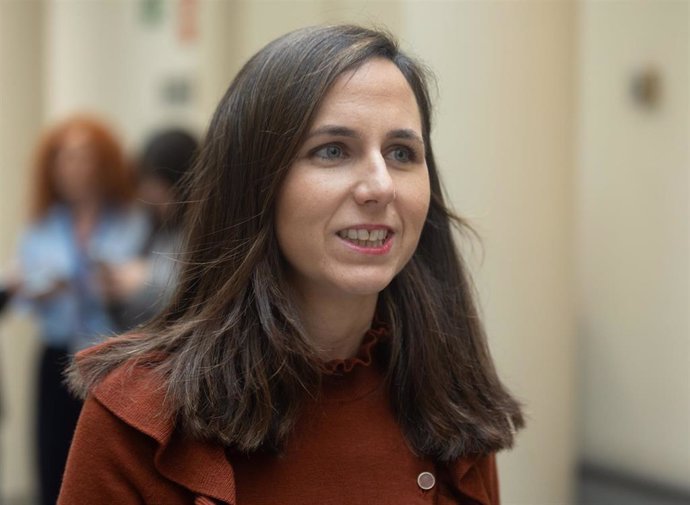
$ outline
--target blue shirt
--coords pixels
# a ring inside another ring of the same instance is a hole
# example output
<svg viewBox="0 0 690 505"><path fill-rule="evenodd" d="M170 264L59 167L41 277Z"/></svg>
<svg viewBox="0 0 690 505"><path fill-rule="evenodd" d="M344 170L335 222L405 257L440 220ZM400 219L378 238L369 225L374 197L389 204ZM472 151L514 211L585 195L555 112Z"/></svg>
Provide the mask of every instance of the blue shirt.
<svg viewBox="0 0 690 505"><path fill-rule="evenodd" d="M150 232L150 223L145 214L137 209L118 210L110 209L102 213L85 246L81 248L76 245L73 215L66 206L57 205L41 220L32 224L22 237L19 260L23 282L20 304L29 306L37 317L40 327L41 338L47 345L65 347L74 352L99 341L117 330L108 312L97 285L98 270L103 265L124 263L137 257L143 247ZM35 298L51 291L57 283L65 284L64 288L48 296Z"/></svg>

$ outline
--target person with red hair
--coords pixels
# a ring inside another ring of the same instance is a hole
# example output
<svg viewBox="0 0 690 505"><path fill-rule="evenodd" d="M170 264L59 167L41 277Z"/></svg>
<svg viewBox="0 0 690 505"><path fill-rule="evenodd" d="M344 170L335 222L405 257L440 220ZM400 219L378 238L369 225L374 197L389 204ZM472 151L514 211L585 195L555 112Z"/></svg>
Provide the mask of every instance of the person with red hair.
<svg viewBox="0 0 690 505"><path fill-rule="evenodd" d="M28 307L37 318L43 347L40 359L38 387L38 463L41 504L56 503L68 450L81 405L64 387L62 374L71 354L117 331L110 316L109 306L117 302L104 296L109 290L102 283L104 270L130 260L138 254L149 233L149 225L144 215L132 206L134 182L118 141L106 125L90 116L74 116L49 129L39 142L34 165L35 173L30 223L21 240L19 252L19 288L16 294L20 304Z"/></svg>

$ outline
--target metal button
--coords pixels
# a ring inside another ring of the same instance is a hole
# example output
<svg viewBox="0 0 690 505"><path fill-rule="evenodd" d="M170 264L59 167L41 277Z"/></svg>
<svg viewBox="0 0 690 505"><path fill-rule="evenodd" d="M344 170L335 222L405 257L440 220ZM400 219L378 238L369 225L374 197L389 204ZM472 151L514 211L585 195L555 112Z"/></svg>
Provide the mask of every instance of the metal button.
<svg viewBox="0 0 690 505"><path fill-rule="evenodd" d="M426 491L432 489L435 484L435 478L433 474L429 472L423 472L418 475L417 481L418 485L421 489Z"/></svg>

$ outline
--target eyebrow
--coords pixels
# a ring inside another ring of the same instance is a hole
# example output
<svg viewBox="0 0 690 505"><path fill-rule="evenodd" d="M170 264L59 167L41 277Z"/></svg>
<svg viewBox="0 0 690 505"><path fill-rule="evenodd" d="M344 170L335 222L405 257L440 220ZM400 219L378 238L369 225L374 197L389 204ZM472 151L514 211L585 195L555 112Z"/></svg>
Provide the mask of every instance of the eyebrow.
<svg viewBox="0 0 690 505"><path fill-rule="evenodd" d="M358 138L358 135L355 130L347 127L334 125L325 125L314 130L307 135L307 139L317 136L322 135L329 135L343 137Z"/></svg>
<svg viewBox="0 0 690 505"><path fill-rule="evenodd" d="M314 130L307 135L307 139L321 135L329 135L341 137L355 138L359 138L358 132L348 127L335 125L324 125ZM388 132L385 138L392 139L401 139L414 141L424 145L424 142L421 136L412 129L396 129Z"/></svg>
<svg viewBox="0 0 690 505"><path fill-rule="evenodd" d="M397 129L393 130L387 134L387 138L402 139L415 141L423 145L425 144L421 136L411 129Z"/></svg>

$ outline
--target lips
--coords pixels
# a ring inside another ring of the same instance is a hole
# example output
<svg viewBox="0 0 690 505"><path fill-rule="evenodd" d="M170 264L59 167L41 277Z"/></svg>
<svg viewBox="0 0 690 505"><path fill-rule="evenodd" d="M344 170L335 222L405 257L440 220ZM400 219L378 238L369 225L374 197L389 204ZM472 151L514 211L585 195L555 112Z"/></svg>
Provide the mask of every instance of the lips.
<svg viewBox="0 0 690 505"><path fill-rule="evenodd" d="M386 228L376 228L372 229L360 228L348 228L338 232L338 235L343 239L360 247L379 248L383 246L387 239L392 233Z"/></svg>

